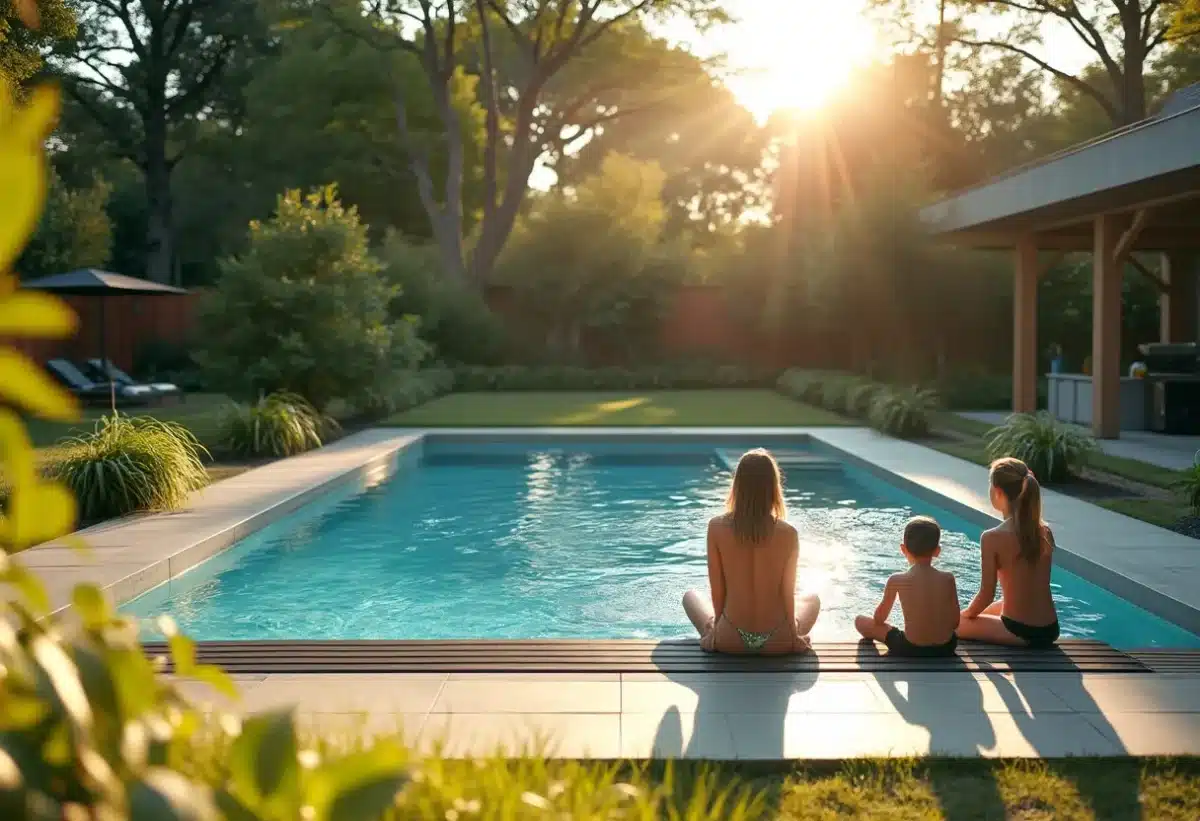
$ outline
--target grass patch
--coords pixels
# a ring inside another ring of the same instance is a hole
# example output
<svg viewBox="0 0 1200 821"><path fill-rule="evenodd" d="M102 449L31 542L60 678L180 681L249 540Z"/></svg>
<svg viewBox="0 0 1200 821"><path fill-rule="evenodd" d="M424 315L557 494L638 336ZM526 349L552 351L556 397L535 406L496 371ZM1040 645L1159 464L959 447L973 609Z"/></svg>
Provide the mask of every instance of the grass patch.
<svg viewBox="0 0 1200 821"><path fill-rule="evenodd" d="M990 460L987 455L985 446L982 441L924 440L920 443L944 453L986 467L990 465Z"/></svg>
<svg viewBox="0 0 1200 821"><path fill-rule="evenodd" d="M1175 486L1183 477L1183 472L1166 468L1140 461L1097 452L1088 457L1088 466L1133 481L1163 489L1173 490Z"/></svg>
<svg viewBox="0 0 1200 821"><path fill-rule="evenodd" d="M214 444L217 436L220 411L230 404L228 397L222 394L188 394L181 402L160 406L117 408L120 413L131 416L149 416L164 422L177 423L187 428L206 446ZM110 413L109 407L89 407L84 409L81 420L74 423L61 423L31 418L26 420L27 429L35 447L43 448L52 446L64 438L76 436L93 430L96 422Z"/></svg>
<svg viewBox="0 0 1200 821"><path fill-rule="evenodd" d="M383 424L411 427L606 426L816 426L847 425L853 422L830 412L800 403L769 390L684 390L680 391L457 393L390 417Z"/></svg>
<svg viewBox="0 0 1200 821"><path fill-rule="evenodd" d="M1174 499L1132 498L1117 498L1105 500L1096 500L1095 503L1115 512L1165 528L1170 529L1190 513L1190 509L1180 501Z"/></svg>

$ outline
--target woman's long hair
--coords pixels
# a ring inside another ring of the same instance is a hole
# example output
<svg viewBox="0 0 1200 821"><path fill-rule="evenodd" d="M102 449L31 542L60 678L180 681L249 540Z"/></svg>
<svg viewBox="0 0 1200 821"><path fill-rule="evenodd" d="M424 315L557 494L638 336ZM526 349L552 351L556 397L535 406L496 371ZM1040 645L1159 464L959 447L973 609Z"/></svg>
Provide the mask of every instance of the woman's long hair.
<svg viewBox="0 0 1200 821"><path fill-rule="evenodd" d="M994 461L990 468L990 484L1001 491L1009 503L1009 514L1012 520L1021 558L1032 563L1041 555L1043 534L1045 527L1042 517L1042 503L1039 483L1033 473L1024 462L1016 458L1006 457Z"/></svg>
<svg viewBox="0 0 1200 821"><path fill-rule="evenodd" d="M744 454L738 462L727 502L727 510L735 537L740 541L751 543L760 543L769 537L777 520L785 518L786 514L780 470L774 458L765 449L755 449Z"/></svg>

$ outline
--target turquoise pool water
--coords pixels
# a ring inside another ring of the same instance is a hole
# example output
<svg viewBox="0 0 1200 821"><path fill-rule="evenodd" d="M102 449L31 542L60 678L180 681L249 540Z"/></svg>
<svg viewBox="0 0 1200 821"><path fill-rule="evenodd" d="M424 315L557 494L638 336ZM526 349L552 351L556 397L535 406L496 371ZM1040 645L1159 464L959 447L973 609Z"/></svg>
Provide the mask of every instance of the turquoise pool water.
<svg viewBox="0 0 1200 821"><path fill-rule="evenodd" d="M423 452L384 483L360 493L337 493L255 534L213 560L125 605L124 611L148 619L168 612L196 639L670 638L690 635L679 601L688 587L706 588L705 521L722 509L731 474L718 462L712 443L651 447L628 444L578 446L426 443ZM905 566L897 546L904 521L915 513L935 515L945 529L940 567L956 572L964 605L977 589L979 527L923 503L866 472L846 466L837 471L791 471L786 479L789 514L802 535L798 586L820 592L824 609L813 635L819 639L851 638L854 615L873 611L887 576ZM1055 570L1055 594L1065 637L1097 638L1119 647L1198 647L1200 638L1062 570Z"/></svg>

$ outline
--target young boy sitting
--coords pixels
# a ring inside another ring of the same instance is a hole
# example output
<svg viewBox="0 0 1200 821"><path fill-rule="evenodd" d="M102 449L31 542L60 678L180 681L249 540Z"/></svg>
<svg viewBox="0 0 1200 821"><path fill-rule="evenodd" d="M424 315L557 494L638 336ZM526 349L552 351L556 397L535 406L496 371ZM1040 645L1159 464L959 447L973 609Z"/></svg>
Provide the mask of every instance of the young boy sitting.
<svg viewBox="0 0 1200 821"><path fill-rule="evenodd" d="M955 579L952 574L935 569L931 562L940 552L940 527L933 518L921 516L910 519L905 528L900 550L911 565L907 571L892 575L887 581L882 600L872 617L858 616L855 623L858 631L864 638L884 643L891 655L924 657L953 656L957 645L956 629L959 617L959 607ZM898 595L904 618L904 631L894 627L886 622Z"/></svg>

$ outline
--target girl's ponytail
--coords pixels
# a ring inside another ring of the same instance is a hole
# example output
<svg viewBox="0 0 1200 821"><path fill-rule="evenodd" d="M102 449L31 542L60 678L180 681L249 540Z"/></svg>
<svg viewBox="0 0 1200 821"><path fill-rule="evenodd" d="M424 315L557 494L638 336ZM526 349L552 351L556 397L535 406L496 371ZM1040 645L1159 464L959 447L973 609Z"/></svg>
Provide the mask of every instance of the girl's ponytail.
<svg viewBox="0 0 1200 821"><path fill-rule="evenodd" d="M1041 554L1042 540L1042 505L1040 487L1032 471L1028 471L1022 482L1022 487L1017 497L1013 517L1015 534L1018 541L1020 557L1031 563L1036 561Z"/></svg>
<svg viewBox="0 0 1200 821"><path fill-rule="evenodd" d="M1042 518L1042 503L1040 486L1034 474L1025 463L1010 457L997 460L991 466L991 483L1004 494L1009 503L1009 511L1018 543L1020 558L1030 562L1036 561L1041 554L1044 526Z"/></svg>

